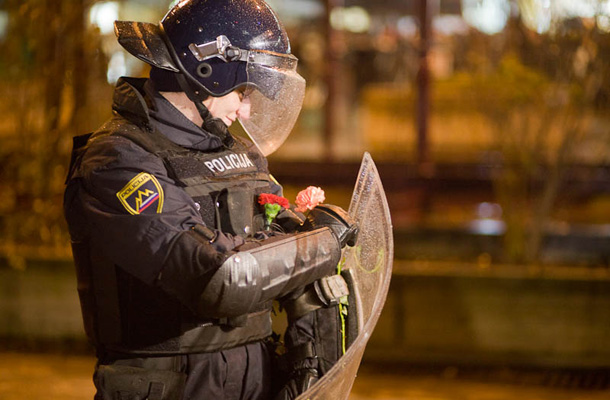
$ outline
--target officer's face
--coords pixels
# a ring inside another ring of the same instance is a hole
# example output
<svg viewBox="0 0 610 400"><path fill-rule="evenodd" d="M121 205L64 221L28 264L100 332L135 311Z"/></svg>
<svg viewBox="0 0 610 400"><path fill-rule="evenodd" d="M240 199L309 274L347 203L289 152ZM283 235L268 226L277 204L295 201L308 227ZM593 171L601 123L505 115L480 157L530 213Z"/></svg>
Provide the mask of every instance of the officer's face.
<svg viewBox="0 0 610 400"><path fill-rule="evenodd" d="M213 117L221 119L229 127L238 118L245 120L250 118L250 101L248 97L244 97L242 91L236 90L222 97L210 97L203 102L210 112Z"/></svg>

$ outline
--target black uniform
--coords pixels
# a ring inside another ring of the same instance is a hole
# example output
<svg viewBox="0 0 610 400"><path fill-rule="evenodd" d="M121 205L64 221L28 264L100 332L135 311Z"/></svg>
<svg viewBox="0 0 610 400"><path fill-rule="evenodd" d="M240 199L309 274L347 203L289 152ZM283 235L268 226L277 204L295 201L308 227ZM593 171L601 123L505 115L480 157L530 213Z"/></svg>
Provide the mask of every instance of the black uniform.
<svg viewBox="0 0 610 400"><path fill-rule="evenodd" d="M135 391L152 399L164 390L186 379L184 398L201 399L204 392L225 399L234 398L253 399L266 397L270 378L270 355L265 340L272 333L268 304L250 314L234 318L208 318L196 313L198 296L213 272L224 262L229 251L245 242L243 238L262 228L262 218L255 204L259 193L280 193L281 189L269 176L266 160L250 142L240 139L229 146L218 137L195 125L154 90L150 81L124 78L117 84L113 105L114 117L82 143L76 140L64 205L72 240L85 328L98 353L99 363L94 380L101 400L101 393L113 373L124 376L141 372L135 367L161 371L159 377L150 378Z"/></svg>

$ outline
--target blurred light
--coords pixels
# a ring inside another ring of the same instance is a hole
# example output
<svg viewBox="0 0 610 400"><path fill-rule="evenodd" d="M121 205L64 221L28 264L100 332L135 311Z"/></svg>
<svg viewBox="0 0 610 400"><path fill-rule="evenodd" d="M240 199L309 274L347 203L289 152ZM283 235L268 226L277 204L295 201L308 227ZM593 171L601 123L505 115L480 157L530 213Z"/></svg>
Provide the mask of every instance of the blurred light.
<svg viewBox="0 0 610 400"><path fill-rule="evenodd" d="M439 15L433 19L433 26L434 30L443 34L447 35L464 34L468 32L468 26L465 22L464 19L457 15Z"/></svg>
<svg viewBox="0 0 610 400"><path fill-rule="evenodd" d="M597 23L600 30L606 32L610 32L610 16L607 15L597 16Z"/></svg>
<svg viewBox="0 0 610 400"><path fill-rule="evenodd" d="M550 28L551 22L550 8L548 5L548 0L544 0L540 2L536 1L519 1L521 15L521 19L526 27L539 33L544 33Z"/></svg>
<svg viewBox="0 0 610 400"><path fill-rule="evenodd" d="M7 11L0 10L0 40L5 38L7 34L8 30L9 20L9 15Z"/></svg>
<svg viewBox="0 0 610 400"><path fill-rule="evenodd" d="M297 20L317 18L323 15L325 11L324 6L321 1L315 0L268 0L267 2L273 10L277 12L284 24Z"/></svg>
<svg viewBox="0 0 610 400"><path fill-rule="evenodd" d="M610 0L606 0L605 2L599 5L599 12L597 18L597 22L599 29L605 32L610 32Z"/></svg>
<svg viewBox="0 0 610 400"><path fill-rule="evenodd" d="M578 17L591 18L596 15L596 4L594 5L591 1L585 0L555 0L553 7L556 12L560 15L566 17ZM550 4L550 0L545 0L548 1ZM598 3L597 1L594 3Z"/></svg>
<svg viewBox="0 0 610 400"><path fill-rule="evenodd" d="M499 204L486 202L478 203L477 210L477 214L479 218L489 219L490 218L499 219L502 215L502 208Z"/></svg>
<svg viewBox="0 0 610 400"><path fill-rule="evenodd" d="M550 27L552 18L551 5L551 0L543 0L540 2L535 4L540 4L539 12L535 21L535 28L538 33L542 33L548 31Z"/></svg>
<svg viewBox="0 0 610 400"><path fill-rule="evenodd" d="M8 30L8 26L9 18L8 12L0 10L0 40L3 40L6 36Z"/></svg>
<svg viewBox="0 0 610 400"><path fill-rule="evenodd" d="M406 16L400 18L397 22L397 29L400 35L404 37L411 37L415 36L418 32L418 26L417 22L415 18L411 16Z"/></svg>
<svg viewBox="0 0 610 400"><path fill-rule="evenodd" d="M511 11L509 0L462 0L462 15L467 23L480 31L490 35L502 31L506 25Z"/></svg>
<svg viewBox="0 0 610 400"><path fill-rule="evenodd" d="M331 11L330 20L331 25L334 29L341 30L345 30L356 33L361 33L369 30L371 22L368 12L362 7L355 6L353 7L336 7Z"/></svg>
<svg viewBox="0 0 610 400"><path fill-rule="evenodd" d="M504 233L506 228L505 222L501 220L503 211L501 206L496 203L486 202L482 202L477 205L476 212L477 218L469 223L469 230L475 233L486 235L500 235Z"/></svg>
<svg viewBox="0 0 610 400"><path fill-rule="evenodd" d="M573 18L592 18L597 17L597 21L600 28L605 31L609 30L610 20L610 1L576 0L542 0L538 1L519 1L523 21L527 27L540 33L547 32L551 27L554 19L559 20Z"/></svg>
<svg viewBox="0 0 610 400"><path fill-rule="evenodd" d="M469 230L474 233L485 235L501 235L506 231L506 226L503 221L488 219L483 219L470 222L469 226Z"/></svg>
<svg viewBox="0 0 610 400"><path fill-rule="evenodd" d="M114 53L110 59L108 66L107 75L107 81L111 84L115 84L120 77L127 74L127 68L125 60L125 53L121 50Z"/></svg>
<svg viewBox="0 0 610 400"><path fill-rule="evenodd" d="M119 2L104 2L102 3L97 3L92 6L89 14L90 18L91 24L98 26L102 34L111 34L114 30L114 23L119 17Z"/></svg>

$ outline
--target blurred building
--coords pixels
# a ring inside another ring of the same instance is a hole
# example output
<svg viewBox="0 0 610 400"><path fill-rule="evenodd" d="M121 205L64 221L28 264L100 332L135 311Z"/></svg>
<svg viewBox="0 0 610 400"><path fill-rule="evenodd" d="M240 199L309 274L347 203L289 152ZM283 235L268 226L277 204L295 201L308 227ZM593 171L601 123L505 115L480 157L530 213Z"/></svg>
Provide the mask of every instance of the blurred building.
<svg viewBox="0 0 610 400"><path fill-rule="evenodd" d="M501 363L517 355L522 363L578 365L582 361L607 367L608 269L610 262L610 120L610 0L268 0L286 24L301 73L308 81L303 109L293 134L270 162L290 198L306 184L324 185L329 201L346 207L362 151L370 151L379 165L390 202L397 244L395 288L373 344L379 348L378 357L454 361L485 357ZM95 129L110 113L112 86L121 75L145 76L147 66L124 52L113 35L114 19L158 22L169 7L170 0L58 0L54 2L0 0L0 144L0 260L6 261L0 272L4 298L0 298L1 336L81 339L82 333L71 265L49 265L48 258L71 259L61 201L72 136ZM422 172L418 165L423 131L430 168ZM35 267L32 258L43 258L45 266ZM428 24L422 24L424 3ZM53 310L69 310L60 317Z"/></svg>

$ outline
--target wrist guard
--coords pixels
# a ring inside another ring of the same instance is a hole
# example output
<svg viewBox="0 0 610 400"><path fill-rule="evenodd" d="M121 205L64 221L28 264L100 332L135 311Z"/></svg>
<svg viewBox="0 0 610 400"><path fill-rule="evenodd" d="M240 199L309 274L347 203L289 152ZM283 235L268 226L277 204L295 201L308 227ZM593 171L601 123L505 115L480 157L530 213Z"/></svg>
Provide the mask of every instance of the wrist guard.
<svg viewBox="0 0 610 400"><path fill-rule="evenodd" d="M269 301L286 295L317 280L334 272L341 257L340 245L335 236L328 227L306 232L274 238L262 242L260 246L233 254L216 271L202 292L198 306L198 313L203 316L217 318L238 316L265 308Z"/></svg>

